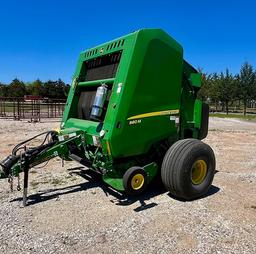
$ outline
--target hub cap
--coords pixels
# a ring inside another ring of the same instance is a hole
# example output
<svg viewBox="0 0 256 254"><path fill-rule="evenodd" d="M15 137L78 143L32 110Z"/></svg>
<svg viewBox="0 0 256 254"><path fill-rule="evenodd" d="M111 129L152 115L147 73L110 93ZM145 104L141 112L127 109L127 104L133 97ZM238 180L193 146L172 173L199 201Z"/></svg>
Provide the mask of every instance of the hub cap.
<svg viewBox="0 0 256 254"><path fill-rule="evenodd" d="M143 185L145 180L143 175L141 174L136 174L132 177L131 182L131 187L135 190L139 190Z"/></svg>
<svg viewBox="0 0 256 254"><path fill-rule="evenodd" d="M203 160L197 160L193 165L192 167L191 176L192 183L195 185L201 184L204 180L206 176L207 172L207 165L205 161Z"/></svg>

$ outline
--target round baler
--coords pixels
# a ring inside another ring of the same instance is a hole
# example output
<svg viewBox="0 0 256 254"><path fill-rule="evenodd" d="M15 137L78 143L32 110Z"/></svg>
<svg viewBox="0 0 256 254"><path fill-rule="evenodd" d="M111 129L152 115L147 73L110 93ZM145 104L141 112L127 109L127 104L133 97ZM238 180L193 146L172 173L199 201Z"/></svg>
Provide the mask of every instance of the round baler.
<svg viewBox="0 0 256 254"><path fill-rule="evenodd" d="M74 75L59 130L43 133L46 137L40 146L34 147L25 146L27 140L19 144L13 149L13 153L1 162L3 173L11 179L23 171L25 175L24 192L24 205L26 201L27 183L29 169L54 157L58 156L65 160L73 160L101 174L104 181L113 188L119 191L124 191L130 195L136 195L142 193L157 176L161 176L162 181L167 190L175 197L187 200L191 200L202 196L209 190L215 173L215 157L211 148L200 140L206 137L208 130L209 107L196 97L201 85L201 75L188 63L183 58L183 49L180 44L163 31L159 29L143 29L85 51L81 52Z"/></svg>

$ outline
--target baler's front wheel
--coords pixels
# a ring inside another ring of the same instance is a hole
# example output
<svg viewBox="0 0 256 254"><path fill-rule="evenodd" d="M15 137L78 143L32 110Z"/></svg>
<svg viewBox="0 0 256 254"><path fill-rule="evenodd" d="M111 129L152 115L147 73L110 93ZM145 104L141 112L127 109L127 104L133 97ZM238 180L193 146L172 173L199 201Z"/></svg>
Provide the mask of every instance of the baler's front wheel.
<svg viewBox="0 0 256 254"><path fill-rule="evenodd" d="M147 187L148 183L147 182L147 176L145 170L142 168L136 166L128 169L125 173L123 177L123 183L125 191L128 195L138 195L142 193Z"/></svg>
<svg viewBox="0 0 256 254"><path fill-rule="evenodd" d="M185 139L176 142L170 147L165 156L163 160L161 171L161 175L162 181L168 191L174 196L187 200L192 200L197 198L206 194L210 187L212 183L215 171L215 157L211 147L199 140L193 139Z"/></svg>

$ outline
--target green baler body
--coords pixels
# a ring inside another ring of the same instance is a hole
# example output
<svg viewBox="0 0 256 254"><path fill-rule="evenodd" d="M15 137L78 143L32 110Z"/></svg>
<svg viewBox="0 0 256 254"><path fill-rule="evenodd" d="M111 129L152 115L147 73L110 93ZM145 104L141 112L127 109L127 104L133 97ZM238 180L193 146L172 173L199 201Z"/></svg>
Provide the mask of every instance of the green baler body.
<svg viewBox="0 0 256 254"><path fill-rule="evenodd" d="M183 50L181 46L167 34L159 29L146 29L137 31L128 35L88 50L81 53L79 59L62 121L61 128L76 128L85 131L86 143L93 145L93 136L99 137L100 133L96 130L99 123L82 119L78 119L78 112L77 108L80 92L87 87L98 86L104 83L112 85L112 91L102 129L105 133L104 137L99 139L102 145L102 153L107 154L112 159L136 156L146 154L152 146L162 140L169 139L176 141L182 137L181 128L186 128L186 126L195 127L200 125L200 116L196 117L195 110L195 104L198 105L198 113L200 114L200 105L190 95L188 91L183 91L183 96L186 101L182 103L183 77L185 71L191 73L195 70L190 71L187 63L183 61ZM110 55L116 52L120 52L121 58L116 72L114 77L101 78L88 81L84 81L86 76L86 63L91 60L99 58L105 55ZM176 117L181 120L180 124L175 123ZM195 128L193 136L196 137L197 133Z"/></svg>

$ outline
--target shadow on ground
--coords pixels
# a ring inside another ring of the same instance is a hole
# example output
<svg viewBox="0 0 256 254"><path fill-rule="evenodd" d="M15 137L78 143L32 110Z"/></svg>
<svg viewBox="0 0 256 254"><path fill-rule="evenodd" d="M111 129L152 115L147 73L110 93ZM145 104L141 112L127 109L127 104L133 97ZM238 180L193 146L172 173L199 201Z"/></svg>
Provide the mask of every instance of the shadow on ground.
<svg viewBox="0 0 256 254"><path fill-rule="evenodd" d="M49 189L45 191L30 195L28 197L27 205L34 205L43 202L55 199L56 200L63 195L84 191L98 187L102 189L106 195L114 198L109 200L116 205L121 206L128 206L137 202L139 202L139 206L133 210L136 212L139 212L148 209L152 208L158 205L158 204L154 202L149 203L152 198L162 194L167 193L162 184L160 180L156 180L148 186L147 190L142 194L138 196L128 196L124 193L117 191L113 189L102 181L101 175L98 174L90 170L86 170L82 167L78 167L74 168L68 169L71 175L77 175L88 181L78 184L60 188ZM214 194L220 190L217 186L212 185L210 189L206 195L200 198L205 198ZM185 200L175 198L170 194L168 194L170 198L184 202ZM22 198L15 198L9 202L22 201Z"/></svg>

